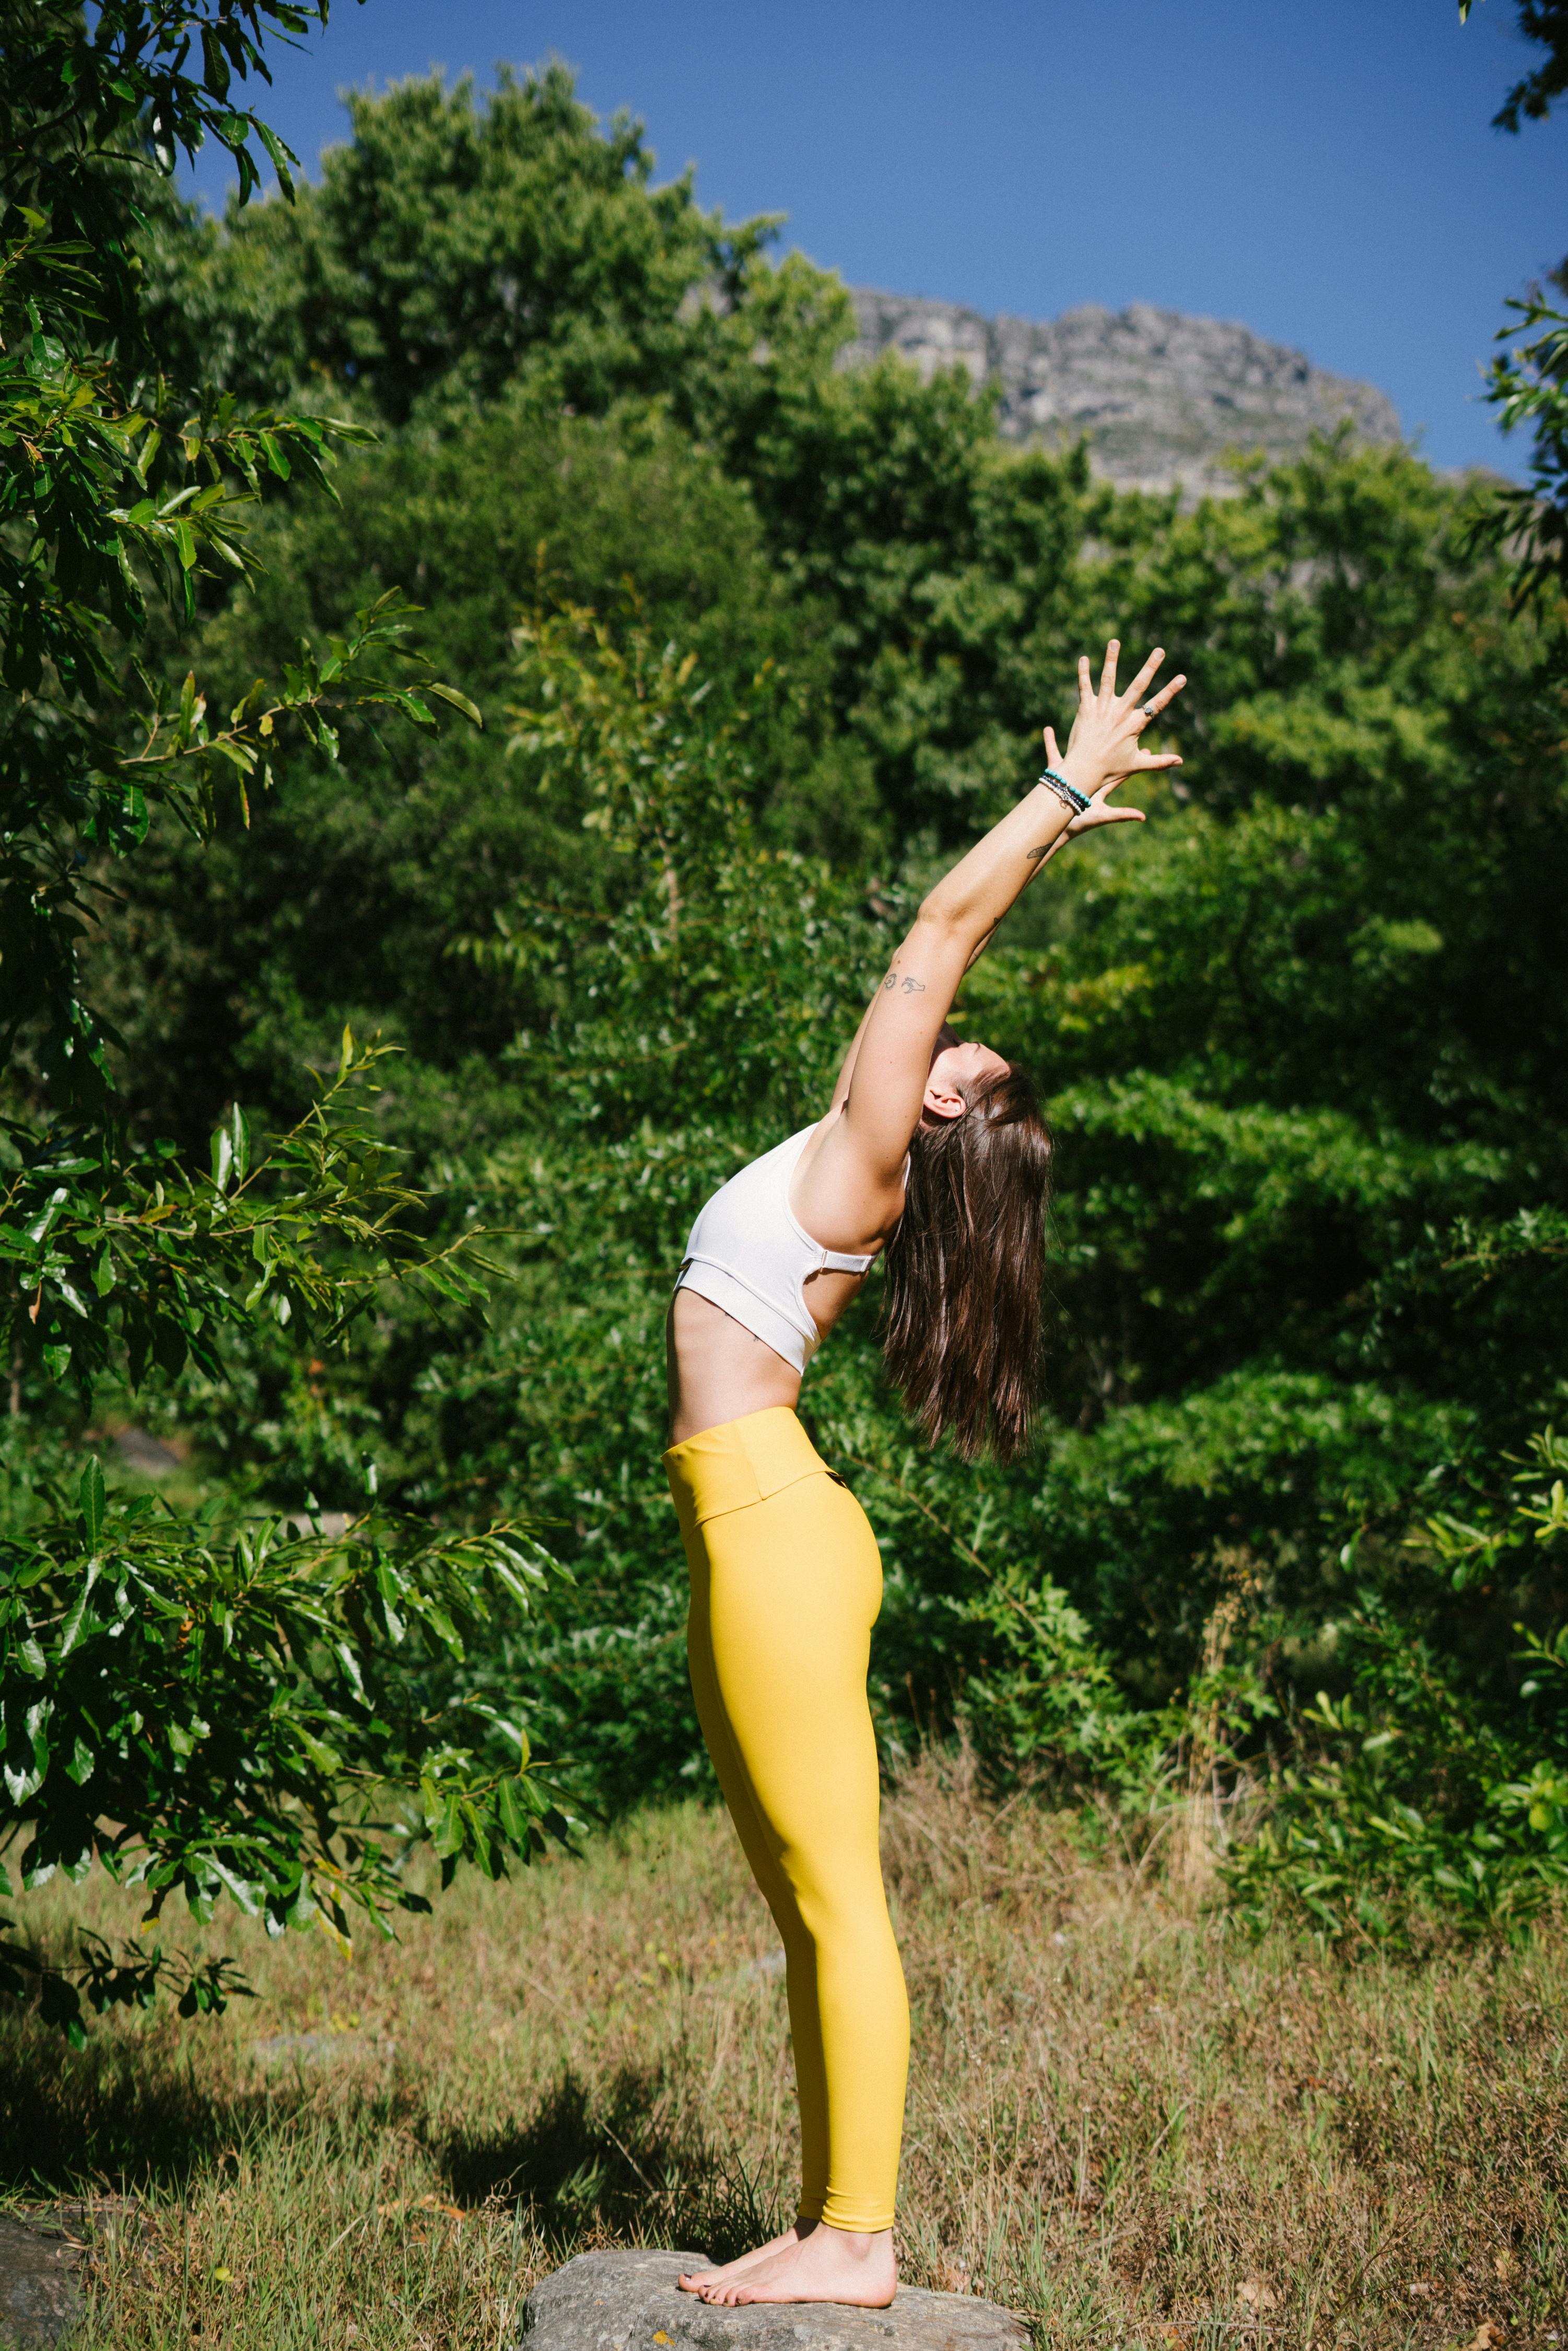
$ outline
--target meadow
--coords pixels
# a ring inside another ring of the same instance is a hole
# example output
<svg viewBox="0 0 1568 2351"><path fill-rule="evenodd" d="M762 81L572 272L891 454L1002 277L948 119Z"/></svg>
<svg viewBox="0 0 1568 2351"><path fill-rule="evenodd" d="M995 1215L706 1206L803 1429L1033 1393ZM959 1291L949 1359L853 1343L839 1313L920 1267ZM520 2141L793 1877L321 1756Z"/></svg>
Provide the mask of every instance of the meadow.
<svg viewBox="0 0 1568 2351"><path fill-rule="evenodd" d="M1207 2346L1545 2347L1567 2335L1568 1952L1556 1922L1519 1941L1345 1960L1284 1929L1249 1938L1159 1836L1134 1857L1094 1814L986 1801L961 1753L918 1761L887 1802L883 1856L915 2012L900 2232L907 2282L992 2297L1024 2314L1040 2346L1194 2351ZM12 2210L76 2191L98 2205L101 2247L80 2351L507 2351L532 2283L578 2249L623 2241L695 2247L723 2257L789 2210L794 2123L784 1998L772 1929L720 1813L697 1803L646 1809L506 1885L468 1876L393 1944L361 1943L349 1963L319 1934L268 1940L228 1912L205 1939L236 1954L256 1993L212 2024L116 2013L74 2054L33 2021L7 2021L0 2044L0 2182ZM99 1878L69 1912L113 1933L132 1928L133 1902ZM27 1923L49 1938L68 1914L49 1888L25 1904Z"/></svg>

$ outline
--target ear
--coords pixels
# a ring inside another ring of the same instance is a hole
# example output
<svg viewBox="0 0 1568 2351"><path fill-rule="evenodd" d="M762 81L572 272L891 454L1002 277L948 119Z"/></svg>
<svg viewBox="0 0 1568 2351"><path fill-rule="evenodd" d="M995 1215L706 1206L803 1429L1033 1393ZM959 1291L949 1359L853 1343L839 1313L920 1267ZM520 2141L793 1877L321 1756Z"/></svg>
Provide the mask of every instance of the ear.
<svg viewBox="0 0 1568 2351"><path fill-rule="evenodd" d="M925 1089L922 1109L923 1115L943 1123L949 1123L964 1115L968 1106L963 1095L949 1084L933 1079Z"/></svg>

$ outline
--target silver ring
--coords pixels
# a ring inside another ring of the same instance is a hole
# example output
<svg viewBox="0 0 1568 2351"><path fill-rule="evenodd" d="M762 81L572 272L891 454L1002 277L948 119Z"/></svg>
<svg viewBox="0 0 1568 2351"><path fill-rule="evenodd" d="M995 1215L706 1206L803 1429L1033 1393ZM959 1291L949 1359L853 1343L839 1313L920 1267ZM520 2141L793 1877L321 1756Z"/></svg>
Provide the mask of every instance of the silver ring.
<svg viewBox="0 0 1568 2351"><path fill-rule="evenodd" d="M1153 704L1141 706L1142 714L1145 719L1153 719L1157 714Z"/></svg>

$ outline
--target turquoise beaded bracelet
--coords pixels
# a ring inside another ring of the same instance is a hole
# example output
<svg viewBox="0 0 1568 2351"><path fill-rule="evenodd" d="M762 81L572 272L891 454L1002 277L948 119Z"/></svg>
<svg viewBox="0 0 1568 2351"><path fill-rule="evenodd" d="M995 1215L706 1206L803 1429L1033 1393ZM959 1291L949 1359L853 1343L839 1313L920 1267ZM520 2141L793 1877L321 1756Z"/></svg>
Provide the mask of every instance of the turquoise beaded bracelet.
<svg viewBox="0 0 1568 2351"><path fill-rule="evenodd" d="M1038 780L1051 789L1077 813L1082 814L1091 807L1091 800L1057 770L1048 767Z"/></svg>

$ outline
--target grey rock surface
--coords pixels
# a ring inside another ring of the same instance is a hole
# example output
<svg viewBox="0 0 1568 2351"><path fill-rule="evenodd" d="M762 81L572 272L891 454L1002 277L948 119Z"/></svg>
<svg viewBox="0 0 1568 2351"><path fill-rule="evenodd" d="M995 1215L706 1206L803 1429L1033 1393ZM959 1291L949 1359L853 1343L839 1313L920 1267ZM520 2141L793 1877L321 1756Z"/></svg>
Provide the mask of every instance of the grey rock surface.
<svg viewBox="0 0 1568 2351"><path fill-rule="evenodd" d="M678 2273L708 2265L700 2254L662 2251L614 2251L580 2254L542 2282L527 2302L524 2317L524 2351L668 2351L680 2345L702 2346L702 2351L1025 2351L1027 2331L1013 2314L977 2298L901 2287L891 2308L873 2312L839 2304L760 2304L715 2309L675 2287Z"/></svg>
<svg viewBox="0 0 1568 2351"><path fill-rule="evenodd" d="M1094 472L1124 486L1209 490L1234 486L1219 461L1228 450L1261 451L1275 460L1299 454L1311 434L1348 418L1360 438L1385 444L1400 438L1399 416L1386 395L1373 386L1317 369L1299 351L1263 340L1243 327L1138 304L1116 313L1088 304L1041 323L1002 315L993 319L960 306L865 289L852 289L859 333L840 355L842 365L864 364L891 349L915 363L927 380L939 367L963 366L977 385L994 379L1000 387L999 430L1015 441L1071 442L1087 432Z"/></svg>
<svg viewBox="0 0 1568 2351"><path fill-rule="evenodd" d="M256 2063L269 2066L345 2062L371 2057L388 2062L396 2054L396 2043L389 2039L378 2042L356 2032L287 2032L256 2039L250 2045L250 2054Z"/></svg>
<svg viewBox="0 0 1568 2351"><path fill-rule="evenodd" d="M81 2298L79 2273L85 2249L63 2234L32 2227L9 2215L0 2214L0 2346L8 2351L35 2351L35 2346L52 2346L65 2337L78 2314Z"/></svg>

